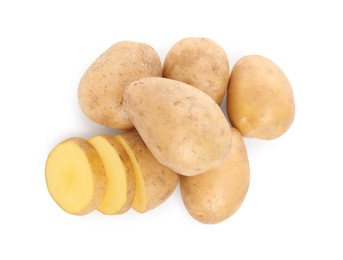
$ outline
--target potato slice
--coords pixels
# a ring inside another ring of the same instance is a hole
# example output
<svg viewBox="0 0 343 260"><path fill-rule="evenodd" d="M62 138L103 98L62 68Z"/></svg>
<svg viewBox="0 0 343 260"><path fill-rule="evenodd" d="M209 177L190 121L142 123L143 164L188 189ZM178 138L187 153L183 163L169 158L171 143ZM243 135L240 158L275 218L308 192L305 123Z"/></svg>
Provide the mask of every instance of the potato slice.
<svg viewBox="0 0 343 260"><path fill-rule="evenodd" d="M83 139L79 138L71 138L59 144L52 150L47 159L45 173L46 181L49 193L57 204L65 211L71 214L79 215L83 215L92 211L98 207L103 197L106 182L104 168L100 158L93 146Z"/></svg>
<svg viewBox="0 0 343 260"><path fill-rule="evenodd" d="M115 140L124 148L130 158L135 174L135 178L136 188L134 201L132 205L133 209L138 212L143 213L156 207L166 200L176 188L179 178L177 173L162 165L157 161L148 149L136 130L132 130L115 136Z"/></svg>
<svg viewBox="0 0 343 260"><path fill-rule="evenodd" d="M90 139L89 141L93 146L101 157L105 170L106 178L107 182L105 190L105 194L98 208L98 210L104 214L112 215L124 213L130 209L134 198L135 186L133 169L129 158L124 149L116 142L112 136L97 136Z"/></svg>

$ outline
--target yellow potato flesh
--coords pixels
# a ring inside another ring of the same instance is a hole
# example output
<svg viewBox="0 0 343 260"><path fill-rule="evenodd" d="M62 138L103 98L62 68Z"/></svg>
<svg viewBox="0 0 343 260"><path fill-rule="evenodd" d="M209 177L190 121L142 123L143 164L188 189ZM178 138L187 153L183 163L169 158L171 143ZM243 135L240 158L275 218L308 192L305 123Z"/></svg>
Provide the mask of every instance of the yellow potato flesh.
<svg viewBox="0 0 343 260"><path fill-rule="evenodd" d="M140 167L135 156L135 154L131 148L127 143L124 138L119 135L115 136L116 141L124 148L128 155L132 163L135 174L135 195L134 200L132 206L135 210L141 213L145 212L147 207L147 200L145 188L144 181Z"/></svg>
<svg viewBox="0 0 343 260"><path fill-rule="evenodd" d="M103 188L105 181L103 177L104 173L102 164L101 164L93 147L84 140L79 138L72 138L56 146L50 154L46 164L46 182L50 194L57 204L64 210L69 213L79 215L85 214L95 209L98 205L103 195Z"/></svg>
<svg viewBox="0 0 343 260"><path fill-rule="evenodd" d="M111 215L125 212L130 208L131 204L127 195L130 186L128 182L127 183L128 166L123 163L120 157L125 155L125 152L115 141L111 142L111 137L101 136L97 136L90 139L89 141L93 146L99 154L102 161L105 169L106 177L107 182L104 197L99 206L98 209L102 213Z"/></svg>

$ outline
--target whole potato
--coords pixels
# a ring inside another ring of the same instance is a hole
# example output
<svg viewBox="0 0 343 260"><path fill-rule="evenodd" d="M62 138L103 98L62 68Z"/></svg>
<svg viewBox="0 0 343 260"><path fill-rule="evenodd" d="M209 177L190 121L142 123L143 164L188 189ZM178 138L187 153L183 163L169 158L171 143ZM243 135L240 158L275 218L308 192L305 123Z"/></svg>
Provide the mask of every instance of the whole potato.
<svg viewBox="0 0 343 260"><path fill-rule="evenodd" d="M79 102L82 110L90 119L98 123L117 129L129 129L134 127L121 103L124 88L132 82L141 78L151 76L162 76L161 62L158 55L154 49L147 44L129 41L123 41L115 44L94 61L92 65L87 69L80 82L78 93Z"/></svg>
<svg viewBox="0 0 343 260"><path fill-rule="evenodd" d="M185 175L196 175L214 168L223 162L229 153L231 144L231 132L230 127L225 116L216 102L206 94L198 89L182 82L163 78L151 77L138 80L129 85L124 92L123 99L123 103L130 119L151 152L160 163L180 174Z"/></svg>
<svg viewBox="0 0 343 260"><path fill-rule="evenodd" d="M221 103L225 95L227 89L229 78L229 65L228 58L224 49L215 42L206 38L186 38L176 43L169 51L165 59L163 67L163 77L180 81L191 85L198 88L206 93L214 99L219 104Z"/></svg>
<svg viewBox="0 0 343 260"><path fill-rule="evenodd" d="M286 76L278 66L265 57L254 55L241 58L235 65L230 78L227 97L227 110L231 124L240 131L243 136L262 139L273 139L279 137L288 130L294 120L295 110L294 98L292 88Z"/></svg>
<svg viewBox="0 0 343 260"><path fill-rule="evenodd" d="M232 128L232 146L230 154L222 164L213 170L207 172L196 176L180 176L180 183L181 195L186 208L192 217L201 222L207 224L211 224L218 223L228 218L236 212L241 205L248 191L250 176L249 164L246 149L242 138L240 134L236 129Z"/></svg>

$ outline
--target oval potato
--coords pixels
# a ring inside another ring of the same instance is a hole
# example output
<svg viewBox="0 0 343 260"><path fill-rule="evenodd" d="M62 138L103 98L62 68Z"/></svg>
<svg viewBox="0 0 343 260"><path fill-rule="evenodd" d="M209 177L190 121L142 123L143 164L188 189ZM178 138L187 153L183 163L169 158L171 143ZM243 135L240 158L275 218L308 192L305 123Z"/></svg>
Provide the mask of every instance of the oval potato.
<svg viewBox="0 0 343 260"><path fill-rule="evenodd" d="M205 38L185 38L176 43L169 51L165 59L163 67L163 77L180 81L191 85L200 89L210 96L219 104L221 103L225 95L227 89L229 78L229 65L228 58L224 49L212 40Z"/></svg>
<svg viewBox="0 0 343 260"><path fill-rule="evenodd" d="M186 208L190 215L201 223L210 224L218 223L232 216L238 209L241 205L248 191L250 176L249 164L246 149L242 138L240 134L236 129L232 128L232 146L230 154L222 164L215 169L196 176L180 176L180 183L181 195Z"/></svg>
<svg viewBox="0 0 343 260"><path fill-rule="evenodd" d="M229 124L224 114L216 102L206 94L198 89L187 84L169 79L153 77L141 79L132 83L125 89L123 97L123 102L130 119L151 152L160 163L180 174L185 175L196 175L214 168L221 164L225 159L229 153L231 145L231 132Z"/></svg>
<svg viewBox="0 0 343 260"><path fill-rule="evenodd" d="M79 103L84 113L92 120L98 123L117 129L129 129L133 127L125 110L121 104L123 91L125 87L134 81L144 77L155 76L162 76L161 62L158 55L154 49L147 44L129 41L123 41L115 44L94 61L92 65L87 69L80 82L78 92Z"/></svg>
<svg viewBox="0 0 343 260"><path fill-rule="evenodd" d="M229 83L227 99L227 111L232 125L240 131L243 136L262 139L273 139L279 137L288 130L294 120L295 110L294 98L292 88L286 76L278 66L265 57L254 55L241 58L235 65L232 71Z"/></svg>

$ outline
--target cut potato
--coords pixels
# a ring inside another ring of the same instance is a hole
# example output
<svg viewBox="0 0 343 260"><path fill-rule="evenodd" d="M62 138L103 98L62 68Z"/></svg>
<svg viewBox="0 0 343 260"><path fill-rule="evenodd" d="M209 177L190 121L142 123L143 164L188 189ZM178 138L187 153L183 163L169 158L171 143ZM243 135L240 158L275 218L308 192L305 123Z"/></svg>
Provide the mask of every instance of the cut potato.
<svg viewBox="0 0 343 260"><path fill-rule="evenodd" d="M52 150L47 159L45 173L48 190L55 202L65 211L71 214L79 215L83 215L92 211L98 207L103 197L106 183L104 168L100 158L93 146L83 139L79 138L71 138L59 144Z"/></svg>
<svg viewBox="0 0 343 260"><path fill-rule="evenodd" d="M135 187L134 180L134 172L129 158L124 149L116 142L112 136L96 136L89 140L100 156L104 166L107 182L105 190L105 195L98 208L98 210L104 214L112 215L123 213L130 209L134 198Z"/></svg>
<svg viewBox="0 0 343 260"><path fill-rule="evenodd" d="M177 173L162 165L157 161L148 149L136 130L132 130L115 136L115 140L124 148L131 160L135 174L135 178L136 188L134 201L132 205L133 209L138 212L143 213L156 207L166 200L170 196L177 186L179 177Z"/></svg>

